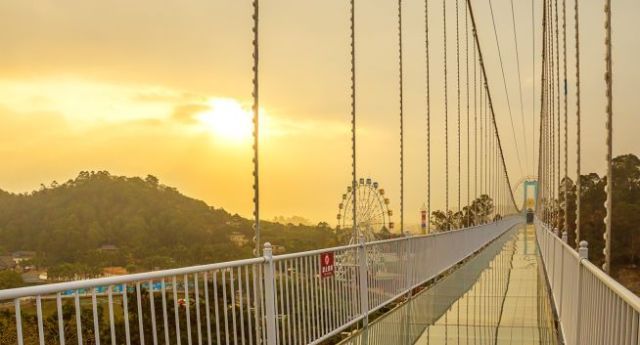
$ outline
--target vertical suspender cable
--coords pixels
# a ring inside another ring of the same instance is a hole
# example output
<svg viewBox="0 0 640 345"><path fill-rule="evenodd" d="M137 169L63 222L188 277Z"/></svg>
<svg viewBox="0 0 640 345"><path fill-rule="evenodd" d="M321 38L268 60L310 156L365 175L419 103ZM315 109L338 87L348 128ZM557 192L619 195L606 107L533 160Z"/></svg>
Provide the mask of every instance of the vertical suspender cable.
<svg viewBox="0 0 640 345"><path fill-rule="evenodd" d="M479 97L479 154L480 158L479 163L480 167L479 180L479 195L484 194L484 161L483 157L484 151L484 129L483 122L484 98L483 94L484 86L484 80L482 74L480 74Z"/></svg>
<svg viewBox="0 0 640 345"><path fill-rule="evenodd" d="M252 42L253 48L253 77L252 82L253 90L252 94L253 102L252 106L253 118L253 175L254 181L253 186L254 198L253 196L254 210L254 225L253 223L255 237L254 240L255 243L254 256L261 256L261 247L259 207L259 78L259 4L259 0L253 0L253 38Z"/></svg>
<svg viewBox="0 0 640 345"><path fill-rule="evenodd" d="M545 205L543 205L546 194L545 188L546 188L545 176L546 170L546 140L542 139L546 137L546 128L545 124L546 118L545 114L546 108L545 104L546 100L546 52L546 4L543 4L543 17L542 15L543 28L541 44L542 48L541 79L541 84L540 102L541 106L540 111L540 119L538 147L538 189L539 189L536 201L536 214L546 222L544 210Z"/></svg>
<svg viewBox="0 0 640 345"><path fill-rule="evenodd" d="M555 82L556 78L555 67L556 67L555 60L555 55L556 51L554 46L555 40L555 28L553 20L553 3L550 1L550 51L551 55L550 64L550 74L551 78L550 83L551 90L550 101L550 131L551 135L550 140L550 162L551 164L549 180L551 205L552 209L551 222L553 228L557 227L556 218L556 208L555 201L556 197L555 172L556 167L555 164L555 98L556 93Z"/></svg>
<svg viewBox="0 0 640 345"><path fill-rule="evenodd" d="M352 187L353 208L352 213L353 224L352 225L352 237L355 243L358 238L357 221L356 217L357 213L356 202L357 173L356 166L357 161L356 160L356 77L355 54L355 0L350 0L350 48L351 96L351 137L352 179L351 183Z"/></svg>
<svg viewBox="0 0 640 345"><path fill-rule="evenodd" d="M563 56L564 90L564 210L563 214L564 222L563 231L568 231L568 188L569 190L568 181L568 102L567 65L566 19L566 0L562 0L562 5L563 17L562 21L563 37Z"/></svg>
<svg viewBox="0 0 640 345"><path fill-rule="evenodd" d="M468 12L468 8L465 1L465 45L466 75L465 84L466 82L466 107L467 115L466 119L467 131L467 166L467 204L468 208L471 204L470 183L470 115L469 74L469 39ZM467 211L467 219L466 223L468 227L470 224L469 214L470 216L469 209Z"/></svg>
<svg viewBox="0 0 640 345"><path fill-rule="evenodd" d="M551 185L549 178L551 175L551 161L550 157L551 149L551 130L550 123L552 107L551 106L552 93L553 91L551 86L553 77L551 73L552 58L551 39L551 31L550 8L549 4L550 0L546 1L547 21L547 31L546 29L547 38L545 43L547 47L547 62L546 71L547 77L545 111L545 120L546 131L545 135L546 147L546 160L545 164L546 166L545 183L547 192L546 199L548 213L547 220L548 224L551 225L551 214L550 210L551 204Z"/></svg>
<svg viewBox="0 0 640 345"><path fill-rule="evenodd" d="M484 167L485 167L484 176L484 187L485 191L484 194L489 195L489 135L489 131L488 124L489 120L487 103L488 96L488 92L485 92L484 101L484 135L485 136L484 143L484 158L485 162ZM486 79L484 85L486 91L488 91L488 84Z"/></svg>
<svg viewBox="0 0 640 345"><path fill-rule="evenodd" d="M575 18L574 22L575 28L575 46L576 72L576 151L576 218L575 224L576 240L576 247L578 247L580 242L580 231L581 189L581 119L580 111L581 111L580 86L580 65L579 42L579 0L574 0L574 14Z"/></svg>
<svg viewBox="0 0 640 345"><path fill-rule="evenodd" d="M606 139L607 151L606 155L607 169L607 181L605 190L606 194L606 206L605 229L604 240L605 238L605 246L604 250L605 260L603 270L609 274L611 271L611 241L612 219L612 203L613 183L612 179L613 175L612 162L612 132L613 126L612 122L613 118L612 103L612 65L611 36L611 0L605 0L605 23L606 37L605 41L606 53L606 71L605 75L607 103L606 112L607 119L606 124L606 128L607 134Z"/></svg>
<svg viewBox="0 0 640 345"><path fill-rule="evenodd" d="M556 227L556 211L555 200L556 196L555 191L555 168L556 170L555 161L555 114L556 116L555 107L555 95L557 91L555 87L556 74L555 71L555 55L556 51L554 47L555 39L555 27L552 20L551 23L551 29L550 44L552 48L551 51L551 69L552 97L550 101L551 105L550 111L551 113L550 121L551 135L551 152L550 156L551 160L551 173L549 182L553 193L549 196L554 200L553 208L554 212L553 213L552 223L554 228ZM551 4L551 20L553 17L553 7Z"/></svg>
<svg viewBox="0 0 640 345"><path fill-rule="evenodd" d="M403 107L403 66L402 43L402 0L398 0L398 37L399 71L399 106L400 128L400 230L403 235L404 233L404 161L404 130Z"/></svg>
<svg viewBox="0 0 640 345"><path fill-rule="evenodd" d="M474 98L474 199L478 198L478 134L478 101L477 96L478 92L477 77L477 69L476 48L474 43L473 46L473 72L474 76L473 80ZM474 225L477 225L477 217L474 217ZM474 212L476 211L474 207Z"/></svg>
<svg viewBox="0 0 640 345"><path fill-rule="evenodd" d="M443 52L444 56L443 60L444 68L444 105L445 113L444 111L445 121L445 214L449 214L449 165L448 142L448 98L447 53L447 37L446 10L446 6L447 0L443 0L443 38L444 50Z"/></svg>
<svg viewBox="0 0 640 345"><path fill-rule="evenodd" d="M531 14L532 48L532 81L533 85L532 90L532 113L531 117L532 123L531 129L532 147L532 174L535 170L535 130L536 98L536 89L535 84L536 76L535 53L535 44L536 40L535 33L535 0L531 0Z"/></svg>
<svg viewBox="0 0 640 345"><path fill-rule="evenodd" d="M427 115L426 113L427 127L427 231L429 232L430 227L431 207L431 141L431 132L430 123L431 119L430 106L430 66L429 43L429 11L428 4L429 0L425 0L425 47L426 69L426 101L427 105L426 107Z"/></svg>
<svg viewBox="0 0 640 345"><path fill-rule="evenodd" d="M547 171L549 167L547 163L547 144L548 138L547 134L548 100L548 94L549 90L548 85L548 29L548 13L547 0L543 0L543 35L541 43L543 49L541 71L542 78L541 81L541 106L540 113L541 129L539 141L541 142L542 148L541 152L542 156L541 170L542 172L542 179L541 190L543 194L542 199L541 210L544 222L548 225L547 212L548 197L547 188Z"/></svg>
<svg viewBox="0 0 640 345"><path fill-rule="evenodd" d="M252 42L253 48L253 65L252 69L253 73L252 83L253 89L252 94L253 130L253 176L254 180L253 185L254 197L253 195L254 211L254 249L253 254L258 258L261 254L261 234L259 204L259 0L253 0L253 13L252 17L253 23L253 38ZM255 329L257 344L260 344L262 339L259 335L261 334L261 323L256 320ZM263 315L260 310L261 304L256 298L254 301L254 307L256 311L256 315ZM254 288L261 294L261 288L256 287L254 282Z"/></svg>
<svg viewBox="0 0 640 345"><path fill-rule="evenodd" d="M473 59L472 57L473 64L473 102L474 124L474 194L474 199L477 198L478 193L477 188L478 173L477 164L477 149L478 145L477 130L477 69L475 47L473 44Z"/></svg>
<svg viewBox="0 0 640 345"><path fill-rule="evenodd" d="M457 211L461 211L461 107L460 103L461 99L460 80L460 51L459 28L459 0L455 0L456 10L455 12L456 16L456 75L457 81L456 85L457 89L457 133L458 165L457 163L458 171L458 186L457 190L458 194L457 198L458 202L458 206Z"/></svg>
<svg viewBox="0 0 640 345"><path fill-rule="evenodd" d="M556 43L556 105L557 109L556 116L556 127L558 132L557 141L558 144L557 149L557 154L556 161L557 159L556 172L556 181L554 184L557 190L556 199L557 197L558 203L556 214L556 222L555 226L559 235L560 231L560 180L561 162L560 164L561 156L561 149L562 145L560 142L560 135L561 131L560 124L560 119L562 115L560 111L560 38L560 28L558 22L558 0L554 0L555 12L556 32L554 36Z"/></svg>

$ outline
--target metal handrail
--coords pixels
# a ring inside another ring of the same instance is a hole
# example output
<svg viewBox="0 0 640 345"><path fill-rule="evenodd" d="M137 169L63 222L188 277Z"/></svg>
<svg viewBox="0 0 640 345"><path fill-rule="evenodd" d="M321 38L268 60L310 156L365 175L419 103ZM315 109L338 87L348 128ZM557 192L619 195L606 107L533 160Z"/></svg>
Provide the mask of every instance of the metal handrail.
<svg viewBox="0 0 640 345"><path fill-rule="evenodd" d="M168 277L178 276L217 270L233 268L249 265L259 264L265 261L265 257L260 257L234 261L193 266L182 268L162 270L140 273L73 281L9 289L0 290L0 300L7 300L42 295L54 294L70 290L86 289L103 286L119 285L142 281L156 280Z"/></svg>
<svg viewBox="0 0 640 345"><path fill-rule="evenodd" d="M274 256L270 244L265 244L263 257L182 268L13 289L0 290L0 300L13 300L17 344L51 341L43 330L55 328L51 322L57 323L59 343L64 343L66 337L77 337L79 343L83 343L83 335L100 338L103 342L125 340L127 344L145 336L169 343L182 338L185 342L210 343L216 337L218 342L236 343L244 338L250 344L315 344L367 320L369 315L394 302L416 287L438 276L524 220L517 214L492 223L452 231L369 242ZM34 301L38 334L23 333L23 318L28 330L33 330L31 317L24 318L22 308L34 309ZM320 260L327 252L343 261L335 263L328 277ZM63 306L75 309L75 331L68 326L68 316L63 316ZM99 312L97 296L107 296L108 315ZM83 311L93 310L93 325L83 319ZM48 317L53 309L44 307L45 303L54 303L58 319Z"/></svg>
<svg viewBox="0 0 640 345"><path fill-rule="evenodd" d="M578 252L561 239L544 223L536 218L537 236L540 252L552 294L552 299L558 316L561 333L566 345L599 344L636 345L640 342L640 298L588 260L587 242L582 241Z"/></svg>
<svg viewBox="0 0 640 345"><path fill-rule="evenodd" d="M608 275L597 266L584 258L581 262L583 266L591 273L595 276L614 293L628 304L632 308L636 311L640 313L640 297L635 294L628 289L617 281Z"/></svg>

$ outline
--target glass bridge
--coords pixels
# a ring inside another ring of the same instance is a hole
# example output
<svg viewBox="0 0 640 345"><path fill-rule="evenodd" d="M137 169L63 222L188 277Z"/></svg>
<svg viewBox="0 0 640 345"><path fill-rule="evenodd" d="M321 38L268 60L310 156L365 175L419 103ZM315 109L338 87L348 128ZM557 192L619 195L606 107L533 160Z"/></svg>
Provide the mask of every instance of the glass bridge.
<svg viewBox="0 0 640 345"><path fill-rule="evenodd" d="M413 296L410 300L373 322L369 326L342 343L346 344L508 344L512 345L531 344L558 344L558 338L542 263L536 242L534 225L522 225L514 228L476 255L460 265L451 273Z"/></svg>

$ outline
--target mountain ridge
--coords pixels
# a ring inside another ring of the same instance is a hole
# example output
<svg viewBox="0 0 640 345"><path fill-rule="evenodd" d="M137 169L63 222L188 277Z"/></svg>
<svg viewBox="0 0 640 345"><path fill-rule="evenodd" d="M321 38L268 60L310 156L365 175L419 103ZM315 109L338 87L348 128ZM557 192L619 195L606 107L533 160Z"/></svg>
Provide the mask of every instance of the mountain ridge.
<svg viewBox="0 0 640 345"><path fill-rule="evenodd" d="M74 270L88 276L97 275L103 266L126 266L133 270L140 270L216 262L251 257L253 246L251 239L253 235L252 221L182 194L176 188L164 185L155 177L149 174L146 178L115 176L106 171L81 171L77 177L61 184L55 182L30 193L15 194L0 190L0 254L20 250L31 250L36 252L35 264L44 267L53 267L63 265L77 265ZM316 226L285 224L263 221L262 226L262 238L280 246L284 251L300 251L336 245L338 240L333 230L324 222ZM233 236L247 239L233 242ZM105 245L114 250L100 250Z"/></svg>

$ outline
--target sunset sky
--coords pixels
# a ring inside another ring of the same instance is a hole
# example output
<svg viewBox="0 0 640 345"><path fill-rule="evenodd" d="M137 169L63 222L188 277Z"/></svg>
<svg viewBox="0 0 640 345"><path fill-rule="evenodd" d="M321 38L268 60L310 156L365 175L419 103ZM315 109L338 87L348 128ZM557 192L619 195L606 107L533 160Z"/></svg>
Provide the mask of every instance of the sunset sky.
<svg viewBox="0 0 640 345"><path fill-rule="evenodd" d="M24 193L55 180L62 183L82 170L107 170L116 175L139 176L156 175L161 182L214 206L249 217L252 205L251 148L251 4L249 0L124 1L36 0L0 1L0 155L4 168L0 170L0 189ZM261 146L262 211L265 218L298 216L334 224L340 198L350 180L349 64L348 1L261 0L261 104L263 119ZM397 30L396 0L357 0L358 174L378 181L391 199L391 209L399 209L399 148ZM525 161L514 41L509 0L492 0L523 167L518 166L489 8L489 0L472 0L511 181L533 174L537 124L533 127L532 88L536 85L536 117L539 111L541 0L536 0L536 76L532 75L531 0L515 1L516 18L528 154ZM405 0L403 9L405 92L406 163L406 223L418 223L420 207L426 199L426 148L424 0ZM614 1L614 154L640 153L637 91L640 87L640 40L637 20L640 4L637 0ZM604 171L604 18L602 1L582 1L581 6L581 35L583 110L583 171ZM444 207L444 159L442 2L430 1L433 208ZM575 130L573 1L568 1L569 109L571 160L575 160ZM456 122L455 37L455 1L448 2L449 120ZM451 160L454 156L456 127L451 125ZM457 173L450 178L452 191L457 188ZM570 177L576 176L571 162Z"/></svg>

